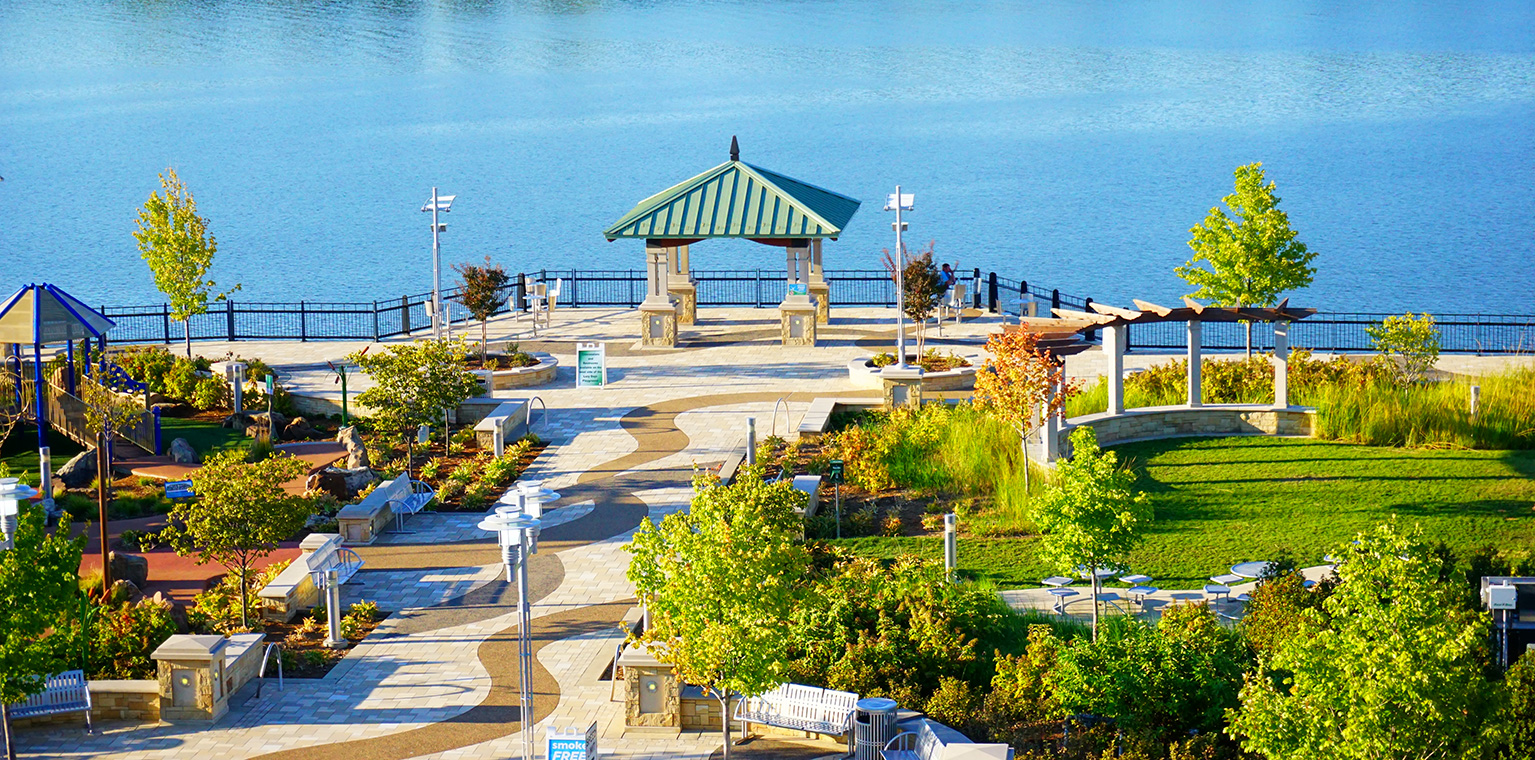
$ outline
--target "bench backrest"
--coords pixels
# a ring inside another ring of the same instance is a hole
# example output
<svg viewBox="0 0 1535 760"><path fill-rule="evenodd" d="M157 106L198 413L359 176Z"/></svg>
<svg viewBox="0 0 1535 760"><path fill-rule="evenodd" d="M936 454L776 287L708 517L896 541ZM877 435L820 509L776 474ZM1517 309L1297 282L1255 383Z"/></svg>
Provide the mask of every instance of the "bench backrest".
<svg viewBox="0 0 1535 760"><path fill-rule="evenodd" d="M45 714L56 709L75 707L82 707L87 704L89 694L87 681L82 670L64 671L46 679L44 690L31 696L25 701L13 708L13 714L19 717L23 717L28 714Z"/></svg>
<svg viewBox="0 0 1535 760"><path fill-rule="evenodd" d="M854 710L858 696L852 693L825 689L801 684L784 684L773 690L763 694L760 698L772 706L780 714L797 719L840 725L846 723Z"/></svg>

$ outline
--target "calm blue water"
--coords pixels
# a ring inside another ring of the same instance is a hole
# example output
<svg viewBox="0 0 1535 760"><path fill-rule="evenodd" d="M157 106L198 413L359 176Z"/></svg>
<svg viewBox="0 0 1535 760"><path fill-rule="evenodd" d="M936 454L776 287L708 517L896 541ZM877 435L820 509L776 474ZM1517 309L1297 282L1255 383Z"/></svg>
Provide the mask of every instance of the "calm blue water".
<svg viewBox="0 0 1535 760"><path fill-rule="evenodd" d="M48 279L95 303L158 302L131 236L135 213L169 164L191 185L221 244L215 279L244 284L243 300L370 300L428 288L430 230L419 208L434 184L459 196L443 246L449 263L491 257L510 268L638 268L643 258L636 242L605 243L599 233L641 198L724 160L731 134L739 134L744 159L866 200L842 240L827 247L828 268L873 268L892 235L880 200L898 181L917 195L911 238L936 241L941 257L1103 300L1176 297L1186 291L1171 269L1187 260L1187 230L1230 190L1235 165L1263 160L1303 240L1320 252L1316 285L1292 300L1329 309L1535 312L1535 2L1007 2L479 0L0 0L0 289ZM694 247L695 268L781 268L780 249L724 241Z"/></svg>

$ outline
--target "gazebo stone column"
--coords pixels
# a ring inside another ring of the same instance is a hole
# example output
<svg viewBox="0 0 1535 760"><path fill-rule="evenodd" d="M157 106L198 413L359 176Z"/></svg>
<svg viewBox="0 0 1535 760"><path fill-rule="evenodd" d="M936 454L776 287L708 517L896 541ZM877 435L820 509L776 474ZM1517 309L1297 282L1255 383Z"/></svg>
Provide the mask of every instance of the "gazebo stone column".
<svg viewBox="0 0 1535 760"><path fill-rule="evenodd" d="M1289 406L1287 374L1287 363L1289 351L1288 344L1288 328L1291 323L1284 321L1277 321L1273 323L1274 329L1274 349L1271 361L1274 367L1274 382L1275 398L1274 403L1276 407L1284 408Z"/></svg>
<svg viewBox="0 0 1535 760"><path fill-rule="evenodd" d="M920 367L910 366L903 368L896 365L891 365L882 369L880 373L883 390L883 407L886 412L899 408L919 408L923 402L923 390L922 385L923 371Z"/></svg>
<svg viewBox="0 0 1535 760"><path fill-rule="evenodd" d="M1124 413L1123 357L1126 340L1126 327L1122 325L1111 325L1103 328L1103 349L1108 360L1107 376L1108 398L1107 413L1112 414L1120 414Z"/></svg>
<svg viewBox="0 0 1535 760"><path fill-rule="evenodd" d="M696 285L691 276L689 265L689 247L684 245L669 248L667 293L677 301L678 315L678 324L683 325L691 325L696 323L697 300Z"/></svg>
<svg viewBox="0 0 1535 760"><path fill-rule="evenodd" d="M1202 407L1202 321L1192 319L1187 322L1187 404L1191 407Z"/></svg>
<svg viewBox="0 0 1535 760"><path fill-rule="evenodd" d="M781 321L781 341L783 346L815 346L817 338L816 306L810 299L808 287L810 260L810 247L808 241L796 240L786 248L787 285L785 299L779 306Z"/></svg>
<svg viewBox="0 0 1535 760"><path fill-rule="evenodd" d="M150 655L157 665L161 720L171 723L186 721L211 722L217 720L227 712L229 695L225 692L225 637L214 635L178 635L170 637Z"/></svg>
<svg viewBox="0 0 1535 760"><path fill-rule="evenodd" d="M641 318L642 346L676 347L678 339L678 307L669 294L669 248L647 241L646 249L647 267L647 295L639 307Z"/></svg>
<svg viewBox="0 0 1535 760"><path fill-rule="evenodd" d="M816 307L817 323L822 324L829 324L829 284L824 277L822 254L822 239L815 239L811 241L808 291Z"/></svg>

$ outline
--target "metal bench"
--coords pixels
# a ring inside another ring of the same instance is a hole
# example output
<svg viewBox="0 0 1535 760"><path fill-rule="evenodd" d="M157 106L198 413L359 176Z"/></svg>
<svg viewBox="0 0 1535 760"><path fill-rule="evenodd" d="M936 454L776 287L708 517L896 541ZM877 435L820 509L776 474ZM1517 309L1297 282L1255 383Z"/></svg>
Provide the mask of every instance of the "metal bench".
<svg viewBox="0 0 1535 760"><path fill-rule="evenodd" d="M408 492L398 493L407 489L403 475L390 484L396 492L391 493L387 501L396 519L396 532L404 533L403 524L404 516L417 514L435 499L435 491L425 482L412 479L408 481Z"/></svg>
<svg viewBox="0 0 1535 760"><path fill-rule="evenodd" d="M12 718L38 717L73 712L84 712L87 732L92 732L91 714L92 704L87 681L82 670L64 671L46 679L44 690L33 695L23 702L10 707L9 713Z"/></svg>
<svg viewBox="0 0 1535 760"><path fill-rule="evenodd" d="M945 742L933 730L929 722L924 719L919 721L918 730L899 733L889 741L881 751L882 760L947 760L951 758L964 758L968 760L1011 760L1014 751L1006 744L977 744L965 742Z"/></svg>
<svg viewBox="0 0 1535 760"><path fill-rule="evenodd" d="M743 736L747 724L755 723L793 730L846 737L851 751L852 733L851 726L858 694L798 684L783 684L759 696L744 698L737 703L734 718L743 724Z"/></svg>

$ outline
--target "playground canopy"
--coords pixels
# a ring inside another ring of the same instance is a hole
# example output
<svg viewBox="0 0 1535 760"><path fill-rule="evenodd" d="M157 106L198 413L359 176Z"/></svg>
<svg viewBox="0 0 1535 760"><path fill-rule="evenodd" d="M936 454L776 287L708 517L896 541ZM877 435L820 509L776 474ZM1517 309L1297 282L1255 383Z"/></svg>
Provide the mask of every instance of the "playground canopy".
<svg viewBox="0 0 1535 760"><path fill-rule="evenodd" d="M100 338L116 324L55 285L44 283L23 286L0 306L0 343L24 344L39 348L43 345L86 338Z"/></svg>

